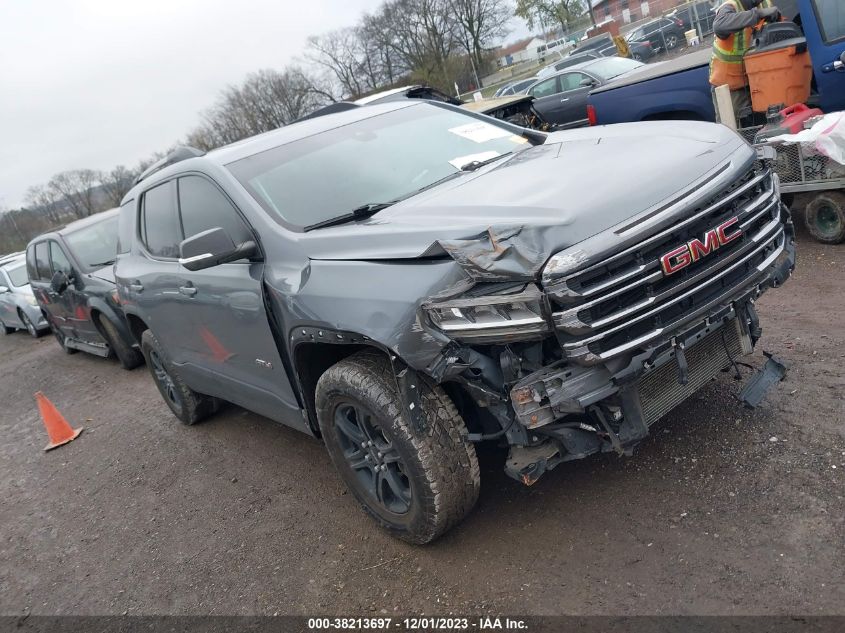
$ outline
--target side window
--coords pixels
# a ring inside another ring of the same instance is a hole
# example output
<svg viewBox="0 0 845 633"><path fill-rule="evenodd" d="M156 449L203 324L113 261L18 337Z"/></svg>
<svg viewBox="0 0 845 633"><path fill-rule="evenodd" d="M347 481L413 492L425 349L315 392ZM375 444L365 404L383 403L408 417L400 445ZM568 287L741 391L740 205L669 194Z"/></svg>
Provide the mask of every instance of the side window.
<svg viewBox="0 0 845 633"><path fill-rule="evenodd" d="M35 247L36 246L32 245L27 248L26 255L26 259L27 273L29 278L33 280L38 279L38 275L35 251Z"/></svg>
<svg viewBox="0 0 845 633"><path fill-rule="evenodd" d="M60 246L56 242L51 240L49 244L50 257L52 262L52 271L53 273L61 271L68 275L70 275L72 271L72 267L66 255Z"/></svg>
<svg viewBox="0 0 845 633"><path fill-rule="evenodd" d="M141 223L143 241L150 253L156 256L168 258L177 258L179 254L179 243L183 240L177 212L174 193L175 181L170 181L151 189L144 194Z"/></svg>
<svg viewBox="0 0 845 633"><path fill-rule="evenodd" d="M235 208L225 195L211 181L199 176L187 176L178 179L179 193L179 203L185 239L191 237L201 232L214 228L223 228L229 235L236 245L252 239L252 235Z"/></svg>
<svg viewBox="0 0 845 633"><path fill-rule="evenodd" d="M132 237L134 236L136 223L135 212L135 200L131 200L121 206L118 223L118 236L117 253L127 253L131 250Z"/></svg>
<svg viewBox="0 0 845 633"><path fill-rule="evenodd" d="M48 251L48 246L47 242L40 242L35 245L35 253L37 272L37 278L43 280L50 280L52 276Z"/></svg>
<svg viewBox="0 0 845 633"><path fill-rule="evenodd" d="M837 42L845 38L845 4L840 0L815 0L816 11L825 42L830 43Z"/></svg>
<svg viewBox="0 0 845 633"><path fill-rule="evenodd" d="M563 92L580 89L581 87L580 82L585 79L589 79L589 76L579 72L571 72L573 73L568 73L560 77L562 93Z"/></svg>
<svg viewBox="0 0 845 633"><path fill-rule="evenodd" d="M558 92L557 85L557 76L539 83L533 87L529 93L536 98L542 98L554 94Z"/></svg>

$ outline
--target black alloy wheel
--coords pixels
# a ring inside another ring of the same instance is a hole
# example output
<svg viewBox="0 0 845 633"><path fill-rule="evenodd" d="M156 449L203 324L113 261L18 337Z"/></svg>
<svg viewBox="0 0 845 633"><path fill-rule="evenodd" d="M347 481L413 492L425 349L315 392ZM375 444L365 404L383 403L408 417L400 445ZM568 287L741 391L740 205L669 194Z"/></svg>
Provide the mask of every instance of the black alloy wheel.
<svg viewBox="0 0 845 633"><path fill-rule="evenodd" d="M413 500L411 486L399 453L381 431L375 418L368 409L357 403L349 402L341 402L335 409L334 424L347 463L359 481L361 486L382 509L393 514L400 515L409 512Z"/></svg>

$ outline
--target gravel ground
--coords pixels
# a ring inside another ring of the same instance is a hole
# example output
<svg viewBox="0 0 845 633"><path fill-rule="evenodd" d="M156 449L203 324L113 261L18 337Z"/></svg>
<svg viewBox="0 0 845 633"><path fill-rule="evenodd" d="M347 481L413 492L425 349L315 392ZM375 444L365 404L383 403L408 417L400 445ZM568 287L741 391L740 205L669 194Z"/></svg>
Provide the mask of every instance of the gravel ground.
<svg viewBox="0 0 845 633"><path fill-rule="evenodd" d="M0 339L0 499L0 611L4 614L436 614L440 613L607 614L845 614L845 499L845 409L843 405L845 341L845 247L823 247L800 235L798 273L783 290L769 292L759 304L765 335L752 362L762 364L762 349L774 351L791 363L790 375L757 411L743 410L734 399L740 385L725 373L668 416L631 458L603 456L561 466L529 489L504 476L502 454L482 451L482 493L477 509L463 524L429 547L413 547L384 536L360 511L340 483L320 442L234 407L193 428L177 425L143 368L127 373L115 363L83 354L64 355L51 337L33 340L20 332ZM46 437L31 394L40 388L84 435L69 445L45 454Z"/></svg>

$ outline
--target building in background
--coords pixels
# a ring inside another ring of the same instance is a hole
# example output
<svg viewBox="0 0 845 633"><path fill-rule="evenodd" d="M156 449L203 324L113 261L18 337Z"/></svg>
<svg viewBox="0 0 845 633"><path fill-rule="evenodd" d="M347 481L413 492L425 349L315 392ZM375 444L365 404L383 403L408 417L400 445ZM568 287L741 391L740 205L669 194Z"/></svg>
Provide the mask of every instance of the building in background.
<svg viewBox="0 0 845 633"><path fill-rule="evenodd" d="M645 19L649 17L657 17L664 13L673 9L679 5L684 4L683 0L593 0L593 11L596 22L602 22L608 19L614 19L618 22L625 24Z"/></svg>
<svg viewBox="0 0 845 633"><path fill-rule="evenodd" d="M500 49L497 55L497 62L499 67L503 68L524 62L538 59L539 54L538 48L545 44L545 40L535 37L520 40L512 44Z"/></svg>

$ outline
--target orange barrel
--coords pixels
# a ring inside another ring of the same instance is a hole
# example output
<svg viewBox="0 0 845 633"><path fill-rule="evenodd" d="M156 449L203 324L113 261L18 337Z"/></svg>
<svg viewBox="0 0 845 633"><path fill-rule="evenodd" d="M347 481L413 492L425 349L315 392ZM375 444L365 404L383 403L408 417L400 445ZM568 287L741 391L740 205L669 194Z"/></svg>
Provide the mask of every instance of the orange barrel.
<svg viewBox="0 0 845 633"><path fill-rule="evenodd" d="M809 99L813 74L812 62L804 38L792 38L772 43L766 46L749 49L744 58L745 68L748 75L753 111L765 113L772 105L804 103Z"/></svg>

